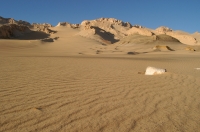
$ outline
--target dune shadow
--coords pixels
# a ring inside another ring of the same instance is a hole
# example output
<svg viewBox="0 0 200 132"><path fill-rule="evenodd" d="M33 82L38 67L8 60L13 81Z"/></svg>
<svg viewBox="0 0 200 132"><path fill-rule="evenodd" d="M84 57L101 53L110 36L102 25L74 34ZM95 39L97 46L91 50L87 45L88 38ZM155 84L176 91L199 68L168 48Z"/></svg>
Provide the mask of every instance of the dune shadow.
<svg viewBox="0 0 200 132"><path fill-rule="evenodd" d="M136 55L140 53L137 52L127 52L128 55Z"/></svg>
<svg viewBox="0 0 200 132"><path fill-rule="evenodd" d="M49 29L47 29L49 33L57 33L57 31Z"/></svg>
<svg viewBox="0 0 200 132"><path fill-rule="evenodd" d="M98 27L93 26L90 28L94 28L95 30L95 34L99 35L103 40L104 38L104 41L110 41L111 45L112 44L119 41L120 40L116 40L114 37L114 34L113 34L102 29Z"/></svg>
<svg viewBox="0 0 200 132"><path fill-rule="evenodd" d="M23 34L24 35L17 36L12 39L23 40L35 40L48 38L50 35L44 32L38 31L31 31L31 32Z"/></svg>

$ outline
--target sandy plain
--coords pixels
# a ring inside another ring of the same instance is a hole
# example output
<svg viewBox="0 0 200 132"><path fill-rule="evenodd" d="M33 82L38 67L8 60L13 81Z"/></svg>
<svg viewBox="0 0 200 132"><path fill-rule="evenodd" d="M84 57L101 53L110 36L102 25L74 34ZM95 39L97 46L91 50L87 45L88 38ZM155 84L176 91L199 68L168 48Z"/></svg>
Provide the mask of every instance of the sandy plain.
<svg viewBox="0 0 200 132"><path fill-rule="evenodd" d="M185 45L173 42L160 42L147 44L126 44L120 43L105 46L94 40L85 38L80 36L76 36L76 30L65 27L55 27L59 32L51 36L55 37L59 36L59 39L54 42L43 42L39 40L32 40L24 38L14 40L0 39L0 131L26 132L28 131L35 132L44 131L55 132L60 131L73 132L77 131L90 132L127 132L132 131L137 132L141 131L148 132L198 132L200 128L200 70L194 68L200 68L200 54L198 46L194 47L198 50L195 52L183 50ZM153 66L167 69L167 73L161 75L147 76L143 74L137 74L144 72L147 66ZM157 44L162 45L167 45L176 51L163 50L152 51L152 47L156 46Z"/></svg>

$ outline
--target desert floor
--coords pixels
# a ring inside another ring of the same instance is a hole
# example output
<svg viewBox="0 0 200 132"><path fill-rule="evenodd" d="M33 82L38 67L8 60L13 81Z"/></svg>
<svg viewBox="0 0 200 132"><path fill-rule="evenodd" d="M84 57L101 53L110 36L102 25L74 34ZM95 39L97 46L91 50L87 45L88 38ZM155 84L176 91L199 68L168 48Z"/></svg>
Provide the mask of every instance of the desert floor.
<svg viewBox="0 0 200 132"><path fill-rule="evenodd" d="M77 131L92 132L105 131L107 132L150 131L154 132L159 131L179 131L196 132L200 130L200 71L194 68L200 68L199 53L175 54L162 53L131 55L73 55L69 56L37 55L23 54L14 52L11 54L8 48L1 51L0 66L0 131L26 132L29 131L63 131L72 132ZM167 73L161 75L147 76L137 73L145 71L146 66L153 66L167 69Z"/></svg>
<svg viewBox="0 0 200 132"><path fill-rule="evenodd" d="M0 132L55 132L59 131L68 132L127 132L131 131L138 132L196 132L200 131L200 70L195 68L200 68L200 47L196 46L196 52L182 50L187 46L179 43L164 43L177 51L173 51L163 50L154 52L151 48L158 44L139 45L124 44L105 46L93 40L78 36L74 37L75 31L71 29L67 29L60 28L58 33L54 37L59 36L59 39L54 42L43 42L39 40L30 40L21 38L21 40L0 40ZM144 72L147 66L152 66L167 69L167 73L160 75L147 76L143 74L137 74Z"/></svg>

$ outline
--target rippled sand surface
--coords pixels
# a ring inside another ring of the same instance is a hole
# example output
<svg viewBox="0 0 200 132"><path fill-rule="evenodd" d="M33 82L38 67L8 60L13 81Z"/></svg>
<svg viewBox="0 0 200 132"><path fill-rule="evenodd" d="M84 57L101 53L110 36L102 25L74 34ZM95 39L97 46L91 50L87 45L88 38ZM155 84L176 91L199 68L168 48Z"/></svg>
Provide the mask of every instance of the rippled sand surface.
<svg viewBox="0 0 200 132"><path fill-rule="evenodd" d="M152 54L153 55L146 55L122 57L95 57L91 56L57 57L0 57L0 131L4 132L8 131L19 132L60 131L73 132L77 131L90 132L109 132L150 131L154 132L167 131L171 132L174 131L196 132L200 130L200 71L194 68L200 66L199 57L194 55L166 55L160 56ZM162 75L146 76L137 72L143 71L149 65L168 69L167 73Z"/></svg>

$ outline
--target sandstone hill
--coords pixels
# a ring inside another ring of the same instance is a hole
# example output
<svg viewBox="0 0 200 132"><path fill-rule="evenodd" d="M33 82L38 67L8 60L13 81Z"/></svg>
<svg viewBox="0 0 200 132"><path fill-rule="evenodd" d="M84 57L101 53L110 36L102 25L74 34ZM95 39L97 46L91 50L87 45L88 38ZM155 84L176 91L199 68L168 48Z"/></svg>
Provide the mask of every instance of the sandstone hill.
<svg viewBox="0 0 200 132"><path fill-rule="evenodd" d="M162 27L164 26L157 28L154 32L154 33L159 34L165 34L175 38L178 39L181 43L190 45L194 45L198 43L198 42L195 37L194 37L188 33L186 33L182 31L174 31L171 29L167 27Z"/></svg>
<svg viewBox="0 0 200 132"><path fill-rule="evenodd" d="M56 27L62 26L66 26L71 28L75 28L73 29L78 28L79 28L80 24L73 24L66 22L59 22Z"/></svg>
<svg viewBox="0 0 200 132"><path fill-rule="evenodd" d="M55 33L56 31L51 30L50 27L54 27L50 24L46 23L42 24L36 23L31 24L28 22L20 20L18 21L12 18L6 18L0 17L0 38L5 39L12 39L10 38L19 39L42 39L48 37L50 33L51 34Z"/></svg>
<svg viewBox="0 0 200 132"><path fill-rule="evenodd" d="M158 29L149 29L145 27L137 25L133 25L128 22L123 22L123 21L112 18L98 18L100 19L92 20L87 20L83 21L81 24L76 24L76 28L80 29L79 35L89 38L97 40L105 44L111 44L125 40L124 39L124 38L133 36L137 34L144 36L153 36L152 38L155 40L160 40L161 36L157 36L160 35L165 35L165 39L162 37L162 41L173 41L177 42L178 41L184 44L191 45L199 45L200 43L199 39L194 35L189 34L182 31L175 31L167 27L162 26L157 28ZM68 24L68 26L73 28L75 27L71 25L73 24ZM127 42L130 43L132 42Z"/></svg>
<svg viewBox="0 0 200 132"><path fill-rule="evenodd" d="M149 43L160 41L167 42L175 42L184 44L189 45L200 45L200 34L198 33L191 34L181 31L175 31L167 27L162 26L155 29L151 29L138 25L132 25L131 23L118 20L114 18L101 18L93 20L85 20L78 24L73 24L66 22L59 22L54 28L51 24L45 23L42 24L36 23L31 24L28 22L20 20L18 21L11 18L6 18L0 17L0 38L14 38L25 35L25 37L20 37L25 39L27 34L33 33L43 34L43 36L49 38L51 34L56 34L56 27L64 27L73 29L77 31L77 35L87 38L95 40L103 44L112 44L119 43L123 44L130 43L136 44L140 43L144 44ZM29 34L29 39L41 39L41 37L35 37L31 38ZM38 36L40 35L35 35Z"/></svg>
<svg viewBox="0 0 200 132"><path fill-rule="evenodd" d="M4 18L0 16L0 27L1 25L10 24L14 24L27 26L31 26L32 25L28 22L21 20L18 21L13 19L14 18Z"/></svg>
<svg viewBox="0 0 200 132"><path fill-rule="evenodd" d="M2 25L0 28L0 38L7 39L7 38L11 38L15 36L16 37L22 35L22 34L30 32L30 29L26 26L22 25L10 24L8 25Z"/></svg>

